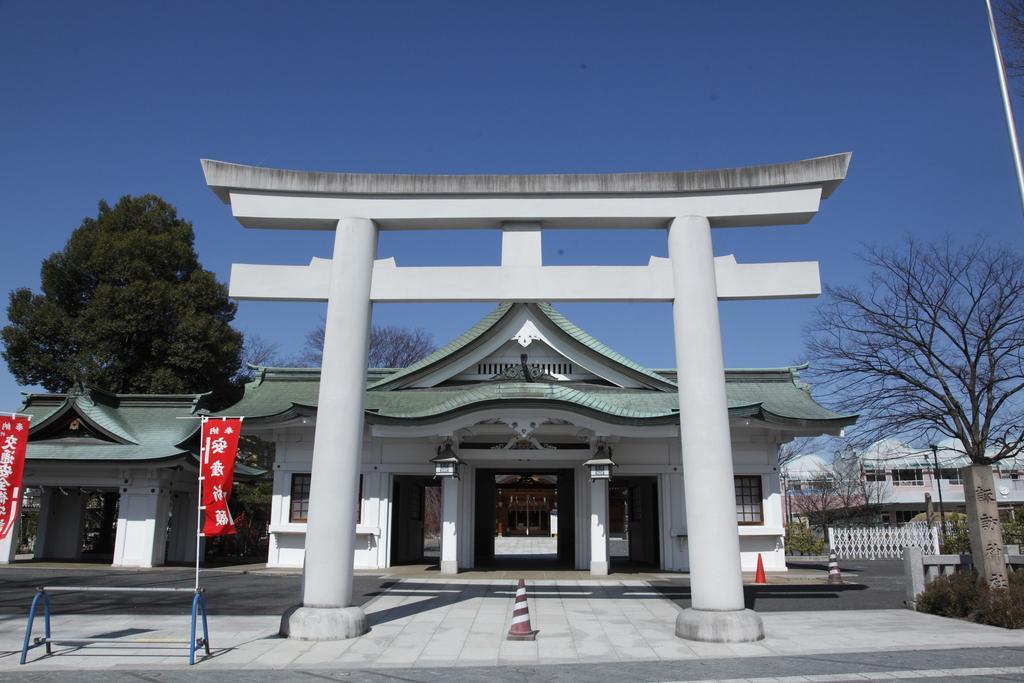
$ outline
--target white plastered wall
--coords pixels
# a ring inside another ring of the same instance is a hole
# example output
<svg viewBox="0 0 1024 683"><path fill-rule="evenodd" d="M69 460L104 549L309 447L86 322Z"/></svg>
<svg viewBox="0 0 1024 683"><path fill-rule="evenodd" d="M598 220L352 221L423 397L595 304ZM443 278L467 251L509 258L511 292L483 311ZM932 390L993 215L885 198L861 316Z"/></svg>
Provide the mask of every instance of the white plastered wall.
<svg viewBox="0 0 1024 683"><path fill-rule="evenodd" d="M391 501L392 477L398 474L430 476L435 444L428 438L367 438L364 442L362 470L363 491L354 562L356 569L384 568L390 565ZM617 476L650 476L657 477L661 570L685 572L688 568L682 470L678 437L656 438L624 438L613 442ZM739 527L742 569L753 572L760 552L767 571L785 571L781 488L776 465L777 439L774 433L738 422L732 425L734 474L760 476L763 495L764 524ZM477 462L469 450L461 454L464 460L459 494L458 549L459 566L465 568L473 565L475 474L477 467L574 467L575 473L576 569L586 570L590 563L589 517L590 513L590 480L583 463L590 451L560 451L550 463L542 464L543 453L535 453L529 464L520 461L523 451L505 461L492 459ZM277 443L274 478L268 565L275 567L302 567L306 524L289 522L291 474L311 471L313 428L309 426L275 430L272 437Z"/></svg>

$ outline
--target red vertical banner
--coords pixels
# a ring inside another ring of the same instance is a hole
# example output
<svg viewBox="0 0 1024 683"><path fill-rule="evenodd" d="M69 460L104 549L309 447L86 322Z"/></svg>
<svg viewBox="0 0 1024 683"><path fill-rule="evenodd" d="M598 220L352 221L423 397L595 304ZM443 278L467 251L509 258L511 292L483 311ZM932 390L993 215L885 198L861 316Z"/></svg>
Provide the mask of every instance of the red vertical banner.
<svg viewBox="0 0 1024 683"><path fill-rule="evenodd" d="M233 518L228 507L228 501L232 488L234 467L242 418L203 418L201 432L202 445L201 450L202 502L205 512L202 532L204 536L232 535L236 533Z"/></svg>
<svg viewBox="0 0 1024 683"><path fill-rule="evenodd" d="M30 425L28 416L0 416L0 540L7 539L19 517L23 493L22 480Z"/></svg>

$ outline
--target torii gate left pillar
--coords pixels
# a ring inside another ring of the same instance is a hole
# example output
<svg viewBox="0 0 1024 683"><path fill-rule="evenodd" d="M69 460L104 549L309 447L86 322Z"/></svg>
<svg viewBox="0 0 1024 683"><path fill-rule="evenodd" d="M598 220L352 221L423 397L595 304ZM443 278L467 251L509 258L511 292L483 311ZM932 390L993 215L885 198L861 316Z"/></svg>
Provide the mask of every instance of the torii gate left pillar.
<svg viewBox="0 0 1024 683"><path fill-rule="evenodd" d="M805 223L847 174L848 153L786 164L698 172L554 176L388 176L284 171L203 161L208 183L245 226L336 230L333 261L314 260L309 266L233 265L230 292L236 298L328 301L328 309L311 482L302 605L283 615L281 633L296 639L327 640L357 637L368 630L365 614L351 600L357 485L362 449L365 365L372 302L479 301L672 301L679 377L681 446L687 513L693 608L678 615L676 634L687 639L721 642L746 642L764 637L760 617L743 607L730 440L717 305L718 300L805 297L820 294L817 263L738 264L733 258L712 256L711 228ZM545 267L539 261L539 233L534 228L662 228L668 231L669 259L654 259L646 266ZM374 261L378 229L502 228L508 250L499 267L397 267L393 261Z"/></svg>
<svg viewBox="0 0 1024 683"><path fill-rule="evenodd" d="M365 614L360 607L352 605L352 569L355 544L356 511L363 439L363 408L365 397L366 362L371 321L370 287L377 242L377 229L371 220L347 217L337 223L330 279L310 487L307 539L322 539L326 542L306 542L302 605L290 610L282 617L281 635L304 640L343 639L362 635L369 630Z"/></svg>

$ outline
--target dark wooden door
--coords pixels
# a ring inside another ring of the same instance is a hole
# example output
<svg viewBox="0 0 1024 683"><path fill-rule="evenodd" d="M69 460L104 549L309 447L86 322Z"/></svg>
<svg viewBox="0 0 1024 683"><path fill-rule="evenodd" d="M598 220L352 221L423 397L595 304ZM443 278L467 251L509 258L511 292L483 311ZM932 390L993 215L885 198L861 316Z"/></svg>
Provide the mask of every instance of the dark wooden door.
<svg viewBox="0 0 1024 683"><path fill-rule="evenodd" d="M474 560L476 564L492 562L494 558L494 540L497 520L496 509L496 487L494 470L476 470L475 503L474 545Z"/></svg>
<svg viewBox="0 0 1024 683"><path fill-rule="evenodd" d="M570 469L558 471L557 487L558 505L558 530L557 545L559 562L571 567L575 565L575 523L574 488L574 471Z"/></svg>
<svg viewBox="0 0 1024 683"><path fill-rule="evenodd" d="M425 502L425 482L419 477L396 476L394 480L392 514L392 543L391 564L400 564L419 563L424 561L424 524Z"/></svg>
<svg viewBox="0 0 1024 683"><path fill-rule="evenodd" d="M630 561L644 564L659 565L660 561L659 534L659 512L657 496L657 479L653 477L639 477L629 480L628 490L629 516L628 532Z"/></svg>

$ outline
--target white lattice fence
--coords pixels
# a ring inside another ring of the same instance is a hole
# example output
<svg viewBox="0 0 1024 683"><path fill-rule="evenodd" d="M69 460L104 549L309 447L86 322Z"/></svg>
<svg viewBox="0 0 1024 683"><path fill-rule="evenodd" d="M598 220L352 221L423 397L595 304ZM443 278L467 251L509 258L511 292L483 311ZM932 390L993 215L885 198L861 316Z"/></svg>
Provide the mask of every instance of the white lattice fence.
<svg viewBox="0 0 1024 683"><path fill-rule="evenodd" d="M828 527L830 546L841 559L902 559L904 547L920 547L925 554L939 554L937 529L931 528L925 523L911 523L900 526L886 527Z"/></svg>

